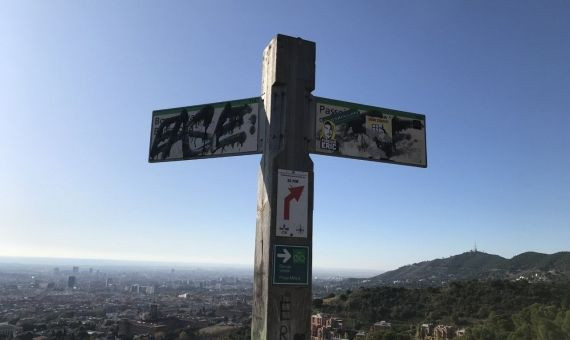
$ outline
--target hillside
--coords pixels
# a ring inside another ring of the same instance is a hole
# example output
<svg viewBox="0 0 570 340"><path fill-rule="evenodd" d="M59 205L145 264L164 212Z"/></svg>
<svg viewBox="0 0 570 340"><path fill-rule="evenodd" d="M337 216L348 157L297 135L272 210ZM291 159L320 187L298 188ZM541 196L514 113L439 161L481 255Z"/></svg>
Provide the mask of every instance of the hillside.
<svg viewBox="0 0 570 340"><path fill-rule="evenodd" d="M449 325L455 329L466 329L465 340L478 339L538 339L559 340L570 339L570 282L546 282L530 283L523 281L490 280L484 281L470 280L472 281L453 282L446 286L422 288L408 288L388 286L364 287L353 290L346 290L339 294L332 294L322 299L316 299L313 303L314 311L341 318L349 329L368 330L371 325L381 320L391 323L390 330L383 333L370 334L370 339L416 339L422 324Z"/></svg>
<svg viewBox="0 0 570 340"><path fill-rule="evenodd" d="M437 285L448 281L482 279L518 279L523 278L530 281L542 281L565 280L570 279L570 252L561 252L553 254L545 254L533 252L522 253L510 259L506 259L500 256L477 251L472 251L442 259L438 259L407 265L371 278L367 280L367 284L389 284L404 285L408 284L431 285Z"/></svg>

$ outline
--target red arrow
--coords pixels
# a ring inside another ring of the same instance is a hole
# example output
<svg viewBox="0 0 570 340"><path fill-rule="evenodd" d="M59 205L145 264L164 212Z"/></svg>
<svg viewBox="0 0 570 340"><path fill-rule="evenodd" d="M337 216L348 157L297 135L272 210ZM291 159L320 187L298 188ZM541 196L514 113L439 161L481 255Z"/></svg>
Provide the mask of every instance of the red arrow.
<svg viewBox="0 0 570 340"><path fill-rule="evenodd" d="M284 198L284 219L289 221L290 201L294 199L299 202L299 200L304 188L304 186L301 186L297 187L293 187L289 188L290 194Z"/></svg>

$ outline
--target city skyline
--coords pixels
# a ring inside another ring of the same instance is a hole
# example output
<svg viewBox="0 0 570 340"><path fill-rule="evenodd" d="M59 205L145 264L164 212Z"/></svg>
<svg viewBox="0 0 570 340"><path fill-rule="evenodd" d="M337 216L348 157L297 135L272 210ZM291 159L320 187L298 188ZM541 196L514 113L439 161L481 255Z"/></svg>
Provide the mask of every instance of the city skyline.
<svg viewBox="0 0 570 340"><path fill-rule="evenodd" d="M313 95L423 114L427 117L427 169L312 155L315 171L313 263L316 268L348 268L384 271L417 262L450 256L470 250L475 242L480 250L508 258L527 251L550 253L570 250L570 135L566 130L570 123L570 67L570 5L562 1L540 4L509 1L500 3L412 2L406 4L365 2L333 5L325 2L285 4L172 2L168 6L151 2L57 2L7 2L0 5L0 42L4 52L0 57L0 91L4 94L1 108L0 163L0 256L75 258L192 263L253 265L257 179L260 155L155 164L147 163L152 110L259 96L262 49L278 32L316 42L316 87Z"/></svg>

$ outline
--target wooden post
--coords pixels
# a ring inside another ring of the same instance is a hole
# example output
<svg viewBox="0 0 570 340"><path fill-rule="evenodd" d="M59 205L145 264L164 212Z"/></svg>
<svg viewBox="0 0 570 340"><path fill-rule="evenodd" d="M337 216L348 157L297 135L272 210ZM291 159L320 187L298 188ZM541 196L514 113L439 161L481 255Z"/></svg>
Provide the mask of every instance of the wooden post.
<svg viewBox="0 0 570 340"><path fill-rule="evenodd" d="M314 143L311 139L314 131L314 101L311 93L314 89L315 77L315 43L297 38L277 34L263 52L262 97L266 115L262 118L261 125L263 154L258 177L258 189L252 323L251 335L253 340L310 340L310 320L312 304L312 230L313 192L313 163L309 156L309 151ZM284 236L276 232L277 206L284 203L277 201L278 181L278 169L296 171L308 174L308 183L305 190L308 195L307 212L306 237L298 237ZM276 245L297 246L308 247L308 280L306 284L276 284L274 276L276 253Z"/></svg>

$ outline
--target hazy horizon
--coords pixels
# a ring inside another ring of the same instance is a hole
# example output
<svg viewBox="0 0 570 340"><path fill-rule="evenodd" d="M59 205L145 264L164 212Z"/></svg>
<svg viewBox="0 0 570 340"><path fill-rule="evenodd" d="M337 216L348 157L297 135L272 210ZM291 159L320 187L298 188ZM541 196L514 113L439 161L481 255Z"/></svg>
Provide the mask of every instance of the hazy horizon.
<svg viewBox="0 0 570 340"><path fill-rule="evenodd" d="M177 262L159 261L130 260L124 259L80 258L50 257L1 256L0 256L0 265L7 265L12 264L54 266L70 266L70 270L73 266L84 266L96 268L99 267L118 267L135 268L144 267L148 269L156 269L158 268L166 270L175 269L185 270L196 269L207 269L250 270L253 272L253 263L222 263L218 262L208 263ZM386 272L400 268L390 268L383 270L378 270L363 268L342 268L320 267L314 267L314 272L318 275L324 273L331 274L336 271L339 276L349 277L351 273L357 273L363 275L365 273L377 275ZM417 262L431 261L438 258L427 258ZM548 255L565 252L569 251L560 251L552 253L541 253ZM443 258L451 257L460 254L451 254ZM512 257L503 257L509 259L523 253L512 255ZM409 263L403 266L414 264ZM487 252L476 250L479 252Z"/></svg>
<svg viewBox="0 0 570 340"><path fill-rule="evenodd" d="M254 263L257 181L261 155L148 164L152 112L156 110L260 96L262 50L278 32L316 42L316 83L313 95L426 115L427 169L311 154L314 164L313 265L317 268L340 268L382 271L425 260L451 256L474 248L508 258L526 251L549 253L570 250L570 95L570 3L566 1L538 2L503 1L461 2L331 2L326 1L260 2L110 1L83 2L65 1L9 1L0 3L0 90L2 94L0 136L0 256L92 258L194 263Z"/></svg>
<svg viewBox="0 0 570 340"><path fill-rule="evenodd" d="M95 269L112 267L115 269L139 269L143 268L149 270L161 269L167 271L172 269L179 270L218 270L242 272L247 271L253 275L253 264L225 263L192 263L176 262L146 261L111 259L66 258L32 257L22 257L0 256L0 270L3 265L22 265L50 267L57 267L61 270L65 270L61 266L68 266L71 272L73 266L79 266L84 272L86 268L91 268ZM368 277L380 274L386 272L386 270L376 270L361 268L341 268L313 267L313 276L320 276L325 275L329 276L352 277Z"/></svg>

